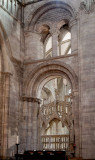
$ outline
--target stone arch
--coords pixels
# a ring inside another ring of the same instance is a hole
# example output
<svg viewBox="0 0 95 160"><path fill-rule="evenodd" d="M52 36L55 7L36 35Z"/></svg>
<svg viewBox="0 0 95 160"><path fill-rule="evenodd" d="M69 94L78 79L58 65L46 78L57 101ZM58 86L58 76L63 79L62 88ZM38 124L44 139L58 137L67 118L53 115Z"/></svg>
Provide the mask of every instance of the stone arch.
<svg viewBox="0 0 95 160"><path fill-rule="evenodd" d="M64 19L62 20L57 24L57 27L60 31L60 29L63 25L68 24L68 21Z"/></svg>
<svg viewBox="0 0 95 160"><path fill-rule="evenodd" d="M1 46L2 44L2 40L0 38L0 72L3 72L4 70L4 62L2 50ZM1 34L0 36L1 38Z"/></svg>
<svg viewBox="0 0 95 160"><path fill-rule="evenodd" d="M46 125L44 126L47 127L49 123L55 119L59 120L59 122L60 120L62 124L62 120L56 115L54 115L48 120L46 120L42 118L42 124Z"/></svg>
<svg viewBox="0 0 95 160"><path fill-rule="evenodd" d="M48 23L44 23L44 22L40 24L39 24L36 29L38 33L41 33L45 30L48 32L50 28L50 24Z"/></svg>
<svg viewBox="0 0 95 160"><path fill-rule="evenodd" d="M78 88L78 79L76 75L72 69L71 70L70 66L62 62L57 61L53 62L51 61L47 61L49 62L44 62L43 64L39 64L38 66L33 69L33 71L29 72L26 76L24 83L25 88L24 93L25 96L35 97L39 98L38 94L39 86L43 86L45 82L46 83L49 79L49 78L53 78L54 76L58 77L56 76L64 76L71 82L72 88L73 90L77 90ZM28 80L27 78L28 76Z"/></svg>
<svg viewBox="0 0 95 160"><path fill-rule="evenodd" d="M45 22L42 23L38 25L37 26L36 31L41 34L41 39L43 43L44 43L44 42L47 38L50 33L50 24L48 23L43 23Z"/></svg>
<svg viewBox="0 0 95 160"><path fill-rule="evenodd" d="M45 40L44 43L44 47L48 41L48 39L53 35L49 34L48 35Z"/></svg>
<svg viewBox="0 0 95 160"><path fill-rule="evenodd" d="M61 119L56 115L52 115L50 119L44 123L46 123L46 125L47 125L53 121L55 119L59 120L59 122L60 120L62 124L63 123Z"/></svg>
<svg viewBox="0 0 95 160"><path fill-rule="evenodd" d="M10 45L7 34L1 21L0 22L0 41L2 45L5 45L8 51L8 55L11 59L12 56L12 53Z"/></svg>
<svg viewBox="0 0 95 160"><path fill-rule="evenodd" d="M4 60L3 49L2 48L4 44L4 40L6 37L6 35L4 31L4 28L1 22L0 23L0 71L3 72L4 70Z"/></svg>
<svg viewBox="0 0 95 160"><path fill-rule="evenodd" d="M8 41L8 37L3 25L0 20L0 46L2 53L2 59L3 67L3 71L7 72L11 72L10 68L7 62L7 64L6 65L6 61L13 61L14 59L12 55L12 53L9 40Z"/></svg>
<svg viewBox="0 0 95 160"><path fill-rule="evenodd" d="M53 115L49 120L46 120L42 119L42 126L44 123L45 129L46 129L48 125L49 124L53 121L57 120L61 122L63 126L63 122L62 119L60 119L57 115Z"/></svg>
<svg viewBox="0 0 95 160"><path fill-rule="evenodd" d="M66 126L69 130L69 127L68 126L66 122L65 124L62 120L62 118L61 120L58 116L54 115L56 116L52 116L50 120L49 118L49 121L46 122L46 124L50 123L55 120L57 120L61 122L62 124L62 126Z"/></svg>
<svg viewBox="0 0 95 160"><path fill-rule="evenodd" d="M61 77L68 79L71 84L69 77L67 77L65 73L64 75L60 73L55 72L57 73L55 73L51 75L51 73L42 81L38 89L37 96L39 99L41 96L40 97L41 93L41 92L44 85L51 80L56 78ZM73 89L73 88L72 87L72 89Z"/></svg>
<svg viewBox="0 0 95 160"><path fill-rule="evenodd" d="M40 8L36 9L37 10L32 13L32 19L31 17L31 13L29 16L28 21L29 21L28 25L28 29L32 29L33 30L35 26L35 25L40 17L48 11L52 9L59 8L63 9L64 11L65 9L66 15L62 18L67 20L70 21L70 20L75 18L76 12L74 8L73 8L71 4L70 5L66 3L61 1L56 1L58 2L54 1L50 1L52 2L45 3L44 5L40 6ZM50 25L52 26L52 22Z"/></svg>
<svg viewBox="0 0 95 160"><path fill-rule="evenodd" d="M10 46L7 35L2 23L1 22L0 20L0 104L1 108L0 115L0 122L1 130L3 130L2 134L1 132L0 142L1 146L0 149L0 156L1 156L5 157L7 154L7 145L6 143L8 139L6 138L8 137L7 134L8 134L7 132L7 128L8 126L6 122L8 122L8 115L6 111L7 110L8 112L9 104L9 99L8 95L9 97L10 86L10 82L11 70L9 64L11 55L11 51ZM5 108L6 105L6 110ZM4 118L5 117L7 118Z"/></svg>

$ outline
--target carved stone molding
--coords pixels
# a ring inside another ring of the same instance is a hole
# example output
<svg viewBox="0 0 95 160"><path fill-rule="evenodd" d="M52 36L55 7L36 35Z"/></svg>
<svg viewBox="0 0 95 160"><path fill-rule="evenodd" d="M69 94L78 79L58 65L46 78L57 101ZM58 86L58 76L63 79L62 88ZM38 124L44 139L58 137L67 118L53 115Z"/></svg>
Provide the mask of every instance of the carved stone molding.
<svg viewBox="0 0 95 160"><path fill-rule="evenodd" d="M12 76L13 74L9 72L0 72L1 74L5 75Z"/></svg>
<svg viewBox="0 0 95 160"><path fill-rule="evenodd" d="M60 9L62 9L62 14L64 11L63 17L62 15L62 19L67 19L68 21L71 20L72 17L75 17L76 13L76 12L71 3L69 4L64 2L58 1L59 2L54 1L50 1L50 2L44 4L39 7L38 10L36 7L34 11L32 10L28 16L26 22L26 30L29 29L27 30L31 30L33 31L35 27L36 24L40 24L38 23L37 23L40 19L43 14L43 13L47 13L47 11L49 12L51 10L56 8L57 10L60 6ZM52 27L52 24L51 25Z"/></svg>
<svg viewBox="0 0 95 160"><path fill-rule="evenodd" d="M95 0L84 0L84 1L80 3L80 10L84 11L84 13L88 14L92 13L95 9Z"/></svg>
<svg viewBox="0 0 95 160"><path fill-rule="evenodd" d="M29 97L24 96L20 99L22 99L22 101L33 102L37 102L39 105L41 102L41 100L37 98Z"/></svg>
<svg viewBox="0 0 95 160"><path fill-rule="evenodd" d="M75 25L77 24L77 19L72 19L69 23L69 27L70 29Z"/></svg>
<svg viewBox="0 0 95 160"><path fill-rule="evenodd" d="M60 33L59 29L56 27L52 27L50 30L51 35L57 35L57 37Z"/></svg>

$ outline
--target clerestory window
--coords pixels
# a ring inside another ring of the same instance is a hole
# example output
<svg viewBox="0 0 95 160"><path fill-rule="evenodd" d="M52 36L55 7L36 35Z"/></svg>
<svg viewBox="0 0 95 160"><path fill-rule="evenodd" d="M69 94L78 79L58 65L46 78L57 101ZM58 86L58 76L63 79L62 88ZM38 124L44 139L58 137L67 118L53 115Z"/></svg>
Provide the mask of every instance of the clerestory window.
<svg viewBox="0 0 95 160"><path fill-rule="evenodd" d="M49 58L52 57L52 36L50 36L46 44L45 51L45 58Z"/></svg>
<svg viewBox="0 0 95 160"><path fill-rule="evenodd" d="M69 31L68 34L67 32L65 36L64 34L62 41L61 42L61 46L58 47L61 47L61 55L71 54L71 33Z"/></svg>
<svg viewBox="0 0 95 160"><path fill-rule="evenodd" d="M57 50L58 56L71 54L71 33L68 31L67 31L60 36L59 37L57 43ZM51 35L48 39L48 40L45 47L45 58L49 58L52 57L52 37Z"/></svg>

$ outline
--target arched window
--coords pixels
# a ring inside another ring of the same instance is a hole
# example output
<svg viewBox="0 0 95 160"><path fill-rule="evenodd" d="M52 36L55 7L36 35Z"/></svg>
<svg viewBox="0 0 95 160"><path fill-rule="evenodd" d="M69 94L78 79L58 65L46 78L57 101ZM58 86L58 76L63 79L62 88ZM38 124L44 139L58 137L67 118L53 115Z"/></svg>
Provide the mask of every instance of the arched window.
<svg viewBox="0 0 95 160"><path fill-rule="evenodd" d="M60 33L61 38L59 38L59 40L57 42L57 50L58 56L64 55L71 54L71 34L68 30L64 30L63 33ZM46 45L45 46L45 58L48 58L52 57L52 36L50 36L47 41Z"/></svg>
<svg viewBox="0 0 95 160"><path fill-rule="evenodd" d="M69 127L72 122L72 106L71 99L72 87L70 81L64 76L56 76L48 80L43 87L41 93L42 105L41 103L39 114L40 112L41 128L41 139L44 151L45 150L68 150L69 146L69 145L70 128ZM65 36L64 37L65 39Z"/></svg>
<svg viewBox="0 0 95 160"><path fill-rule="evenodd" d="M49 58L52 57L52 36L50 36L46 44L45 51L45 58Z"/></svg>
<svg viewBox="0 0 95 160"><path fill-rule="evenodd" d="M62 55L71 54L71 34L72 33L68 32L64 35L63 36L61 43L61 46L58 47L61 47L61 53L60 54Z"/></svg>

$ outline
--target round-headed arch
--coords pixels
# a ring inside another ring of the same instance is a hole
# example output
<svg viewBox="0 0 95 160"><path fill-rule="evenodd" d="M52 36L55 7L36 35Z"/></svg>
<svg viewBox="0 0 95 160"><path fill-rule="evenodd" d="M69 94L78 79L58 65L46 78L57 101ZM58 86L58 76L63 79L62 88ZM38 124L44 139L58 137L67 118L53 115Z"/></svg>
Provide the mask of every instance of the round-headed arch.
<svg viewBox="0 0 95 160"><path fill-rule="evenodd" d="M72 86L72 89L75 90L78 88L78 79L75 73L71 68L71 67L64 63L59 61L49 61L45 62L36 66L33 70L34 71L29 72L26 76L24 83L24 95L27 96L32 97L39 98L39 89L40 91L45 84L46 83L51 79L53 79L55 77L62 76L67 78L70 82Z"/></svg>
<svg viewBox="0 0 95 160"><path fill-rule="evenodd" d="M10 68L9 70L10 66L9 68L8 63L6 63L6 58L7 60L10 59L10 61L14 59L12 55L12 52L10 44L8 37L8 36L4 27L1 21L0 22L0 55L1 63L0 61L1 64L0 65L2 65L2 71L9 71L10 73Z"/></svg>
<svg viewBox="0 0 95 160"><path fill-rule="evenodd" d="M7 36L3 26L0 20L0 71L3 72L5 68L4 65L4 55L3 54L4 50L3 47L4 49L7 45L5 43L5 39L7 39Z"/></svg>
<svg viewBox="0 0 95 160"><path fill-rule="evenodd" d="M74 8L71 4L68 4L64 2L60 1L50 1L52 2L48 2L42 5L38 8L37 7L33 13L30 13L29 18L28 16L28 20L29 24L28 22L28 28L32 28L32 30L33 30L37 22L43 14L44 14L50 10L59 8L65 10L66 14L67 13L63 19L65 19L69 21L74 18L75 18L76 14L76 12ZM31 16L32 14L32 18Z"/></svg>

